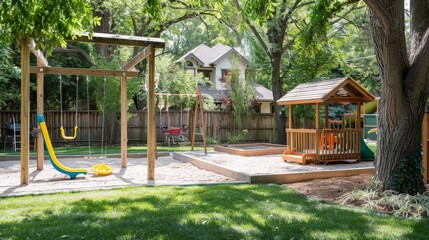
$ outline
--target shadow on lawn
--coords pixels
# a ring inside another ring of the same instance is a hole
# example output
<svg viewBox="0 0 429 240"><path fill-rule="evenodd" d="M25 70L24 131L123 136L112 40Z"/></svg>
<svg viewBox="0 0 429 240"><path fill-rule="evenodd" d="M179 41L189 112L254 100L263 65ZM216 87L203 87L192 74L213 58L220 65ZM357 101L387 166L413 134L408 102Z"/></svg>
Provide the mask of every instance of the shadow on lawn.
<svg viewBox="0 0 429 240"><path fill-rule="evenodd" d="M59 203L41 213L28 214L21 222L0 223L0 238L65 239L198 239L328 239L384 239L388 238L423 239L428 235L428 220L407 220L368 214L318 202L297 194L290 189L275 185L223 185L217 186L172 187L167 188L149 187L142 193L140 188L128 188L123 190L112 199L105 195L103 191L88 193L78 200L70 194L71 199L59 198ZM410 229L417 228L403 236L398 236L388 230L392 224L409 225ZM49 198L56 195L41 196Z"/></svg>

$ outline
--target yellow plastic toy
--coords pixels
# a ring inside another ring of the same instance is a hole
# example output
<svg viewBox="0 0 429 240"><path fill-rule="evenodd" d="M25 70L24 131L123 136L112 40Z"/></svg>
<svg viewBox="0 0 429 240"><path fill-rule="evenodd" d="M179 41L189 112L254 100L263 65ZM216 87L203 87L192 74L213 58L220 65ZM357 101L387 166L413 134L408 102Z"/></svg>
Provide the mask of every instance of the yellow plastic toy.
<svg viewBox="0 0 429 240"><path fill-rule="evenodd" d="M101 175L107 175L111 174L112 170L112 167L108 165L106 165L103 161L101 164L97 164L93 166L92 165L92 169L96 174Z"/></svg>

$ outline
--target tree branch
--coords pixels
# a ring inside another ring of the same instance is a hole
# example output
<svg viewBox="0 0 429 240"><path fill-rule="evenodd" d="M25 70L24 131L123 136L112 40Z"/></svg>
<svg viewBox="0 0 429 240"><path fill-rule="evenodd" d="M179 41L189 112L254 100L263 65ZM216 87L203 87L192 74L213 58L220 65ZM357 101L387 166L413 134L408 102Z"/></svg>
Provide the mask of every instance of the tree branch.
<svg viewBox="0 0 429 240"><path fill-rule="evenodd" d="M413 59L418 52L421 46L421 42L426 33L426 32L429 27L429 0L419 1L414 0L409 3L411 4L410 9L410 14L411 18L410 23L411 46L410 50L411 54L410 53L411 62Z"/></svg>
<svg viewBox="0 0 429 240"><path fill-rule="evenodd" d="M378 0L363 0L374 13L377 14L378 18L380 19L381 23L386 31L388 30L386 29L390 29L391 25L388 23L392 21L391 15L385 10L387 10L385 6Z"/></svg>
<svg viewBox="0 0 429 240"><path fill-rule="evenodd" d="M281 75L281 79L285 79L287 74L292 68L293 64L295 61L295 55L291 54L289 54L288 60L289 58L289 63L283 68L282 69L284 70L282 74Z"/></svg>
<svg viewBox="0 0 429 240"><path fill-rule="evenodd" d="M240 34L235 27L226 21L222 18L218 18L215 14L207 13L204 14L204 15L213 17L221 23L225 24L230 29L237 35L235 36L240 36ZM204 22L206 25L206 26L208 25ZM203 21L202 17L201 20ZM207 27L206 27L207 29L209 28Z"/></svg>
<svg viewBox="0 0 429 240"><path fill-rule="evenodd" d="M351 0L344 2L339 5L340 9L341 8L347 5L359 2L361 0Z"/></svg>
<svg viewBox="0 0 429 240"><path fill-rule="evenodd" d="M246 23L249 27L255 36L258 40L264 50L271 60L273 56L264 40L255 27L245 16L244 19ZM241 13L243 13L243 11L238 1L239 0L233 0L234 4Z"/></svg>
<svg viewBox="0 0 429 240"><path fill-rule="evenodd" d="M137 35L138 33L138 29L136 21L132 14L130 14L130 15L132 22L134 33L134 35Z"/></svg>
<svg viewBox="0 0 429 240"><path fill-rule="evenodd" d="M282 57L284 53L293 45L295 41L297 36L295 36L291 39L282 47L281 55Z"/></svg>
<svg viewBox="0 0 429 240"><path fill-rule="evenodd" d="M151 28L147 29L147 33L150 33L154 32L156 36L158 34L159 34L172 25L179 22L189 19L197 17L199 14L195 12L191 12L193 13L186 14L178 18L174 19L171 20L164 23L160 26L159 25L159 29L155 30L155 28Z"/></svg>
<svg viewBox="0 0 429 240"><path fill-rule="evenodd" d="M307 2L300 5L299 5L301 1L302 0L296 0L296 1L293 6L288 12L285 16L283 20L284 21L286 21L283 23L287 23L287 22L291 17L294 12L298 9L304 6L314 3L315 2Z"/></svg>
<svg viewBox="0 0 429 240"><path fill-rule="evenodd" d="M415 89L418 89L426 87L424 90L426 95L429 93L428 85L429 83L428 73L429 65L429 27L422 38L419 46L416 50L416 55L411 60L411 64L410 69L408 74L412 76L418 76L410 78L416 80L411 86L416 86Z"/></svg>
<svg viewBox="0 0 429 240"><path fill-rule="evenodd" d="M89 55L82 49L69 44L67 44L67 48L56 48L52 51L55 53L76 53L80 55L88 62L93 66L95 66L97 65Z"/></svg>
<svg viewBox="0 0 429 240"><path fill-rule="evenodd" d="M288 24L289 21L293 12L298 9L299 4L300 4L301 0L296 0L295 2L288 12L284 17L281 22L281 36L285 36L286 35L286 31ZM283 46L282 45L282 55L284 52ZM301 7L307 4L305 4L305 3L299 6Z"/></svg>
<svg viewBox="0 0 429 240"><path fill-rule="evenodd" d="M343 14L336 19L332 21L331 22L332 25L342 20L343 19L347 18L345 17L347 16L352 12L358 9L361 9L365 6L354 6L348 10Z"/></svg>

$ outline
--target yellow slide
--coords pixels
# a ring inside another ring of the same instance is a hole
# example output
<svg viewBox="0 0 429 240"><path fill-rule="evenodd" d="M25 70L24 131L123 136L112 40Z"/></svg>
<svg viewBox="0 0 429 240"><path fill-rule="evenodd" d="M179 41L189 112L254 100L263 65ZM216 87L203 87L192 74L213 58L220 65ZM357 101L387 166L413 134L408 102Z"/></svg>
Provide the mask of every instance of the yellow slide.
<svg viewBox="0 0 429 240"><path fill-rule="evenodd" d="M43 115L39 114L38 117L38 123L41 129L45 145L45 149L47 152L51 162L55 169L65 174L69 175L71 179L75 179L78 174L87 174L87 170L83 168L72 168L62 165L58 160L55 154L48 131L46 125L45 120Z"/></svg>

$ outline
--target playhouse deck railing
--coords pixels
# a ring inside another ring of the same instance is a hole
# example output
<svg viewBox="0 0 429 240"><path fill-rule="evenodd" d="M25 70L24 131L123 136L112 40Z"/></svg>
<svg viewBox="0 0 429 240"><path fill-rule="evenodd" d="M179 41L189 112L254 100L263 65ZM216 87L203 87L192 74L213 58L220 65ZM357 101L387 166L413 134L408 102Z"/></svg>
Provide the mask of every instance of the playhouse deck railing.
<svg viewBox="0 0 429 240"><path fill-rule="evenodd" d="M286 129L289 149L299 154L315 154L315 160L318 162L323 162L339 160L354 159L360 159L360 141L359 137L362 130L358 129Z"/></svg>

